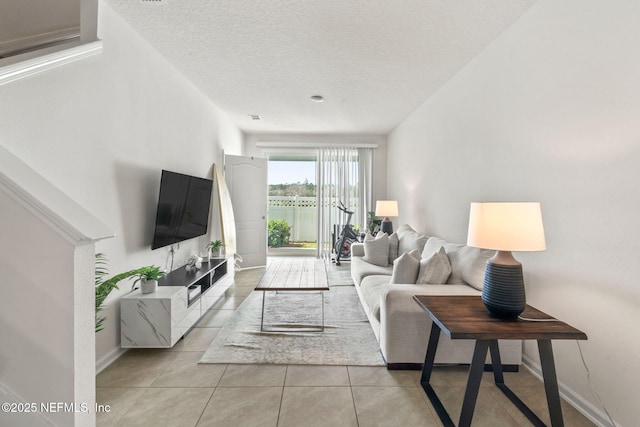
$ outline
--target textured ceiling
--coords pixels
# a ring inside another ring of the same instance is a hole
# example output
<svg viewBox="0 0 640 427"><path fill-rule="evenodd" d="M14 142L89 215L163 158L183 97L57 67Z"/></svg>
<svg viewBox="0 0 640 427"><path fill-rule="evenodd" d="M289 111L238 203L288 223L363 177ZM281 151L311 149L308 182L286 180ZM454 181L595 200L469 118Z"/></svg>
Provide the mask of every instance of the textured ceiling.
<svg viewBox="0 0 640 427"><path fill-rule="evenodd" d="M246 132L311 133L359 133L386 134L436 91L529 8L536 0L252 0L106 0L130 25ZM313 103L309 97L318 94L324 96L324 103ZM261 115L262 121L251 121L250 114Z"/></svg>

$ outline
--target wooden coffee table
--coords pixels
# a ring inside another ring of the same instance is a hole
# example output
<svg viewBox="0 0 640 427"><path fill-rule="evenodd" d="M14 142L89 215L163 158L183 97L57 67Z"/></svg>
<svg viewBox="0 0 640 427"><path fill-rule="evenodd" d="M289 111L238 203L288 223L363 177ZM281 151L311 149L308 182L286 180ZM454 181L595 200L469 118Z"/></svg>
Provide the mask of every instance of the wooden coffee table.
<svg viewBox="0 0 640 427"><path fill-rule="evenodd" d="M539 319L544 321L504 320L491 317L484 306L479 296L413 296L414 299L433 321L421 378L421 384L442 422L446 426L455 426L429 382L434 364L435 355L441 330L452 339L474 339L476 341L458 426L470 426L476 402L487 352L490 351L495 384L535 426L546 426L505 384L497 339L537 340L548 406L552 426L563 426L563 421L551 341L555 339L587 340L586 334L528 305L520 316L527 319Z"/></svg>
<svg viewBox="0 0 640 427"><path fill-rule="evenodd" d="M263 292L261 319L261 331L270 332L303 332L324 331L324 291L330 291L324 261L325 260L314 258L304 262L289 262L285 259L280 262L274 262L268 269L255 290ZM286 328L265 328L264 321L265 302L267 290L275 293L282 292L319 292L321 303L321 320L320 325L308 327Z"/></svg>

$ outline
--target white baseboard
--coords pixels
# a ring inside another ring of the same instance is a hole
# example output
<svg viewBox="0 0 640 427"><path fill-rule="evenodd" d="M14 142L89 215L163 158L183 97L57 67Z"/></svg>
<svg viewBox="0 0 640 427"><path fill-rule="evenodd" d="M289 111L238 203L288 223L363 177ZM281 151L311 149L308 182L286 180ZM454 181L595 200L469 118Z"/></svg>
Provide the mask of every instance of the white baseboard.
<svg viewBox="0 0 640 427"><path fill-rule="evenodd" d="M96 375L97 375L118 359L120 357L128 350L121 348L117 348L112 351L101 358L96 362Z"/></svg>
<svg viewBox="0 0 640 427"><path fill-rule="evenodd" d="M608 416L601 409L596 407L588 401L582 396L566 385L558 381L558 385L560 396L593 423L600 427L611 427L611 426ZM534 360L523 354L523 365L535 376L541 381L543 381L542 373L540 364ZM617 422L615 426L620 426Z"/></svg>

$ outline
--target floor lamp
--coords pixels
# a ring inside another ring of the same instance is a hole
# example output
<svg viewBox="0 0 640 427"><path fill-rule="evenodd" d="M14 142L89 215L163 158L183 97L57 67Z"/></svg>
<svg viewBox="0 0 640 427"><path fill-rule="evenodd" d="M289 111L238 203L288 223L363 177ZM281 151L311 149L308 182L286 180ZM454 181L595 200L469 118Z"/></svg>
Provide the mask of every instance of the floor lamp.
<svg viewBox="0 0 640 427"><path fill-rule="evenodd" d="M398 206L397 201L393 200L378 200L376 203L375 215L379 217L381 216L385 217L381 223L381 231L391 236L393 229L392 223L389 217L393 217L398 216Z"/></svg>
<svg viewBox="0 0 640 427"><path fill-rule="evenodd" d="M541 251L546 249L540 204L533 202L512 202L508 203L471 203L467 244L473 247L497 250L496 254L487 261L482 294L482 300L490 314L497 318L514 319L525 309L526 301L522 265L512 255L511 251Z"/></svg>

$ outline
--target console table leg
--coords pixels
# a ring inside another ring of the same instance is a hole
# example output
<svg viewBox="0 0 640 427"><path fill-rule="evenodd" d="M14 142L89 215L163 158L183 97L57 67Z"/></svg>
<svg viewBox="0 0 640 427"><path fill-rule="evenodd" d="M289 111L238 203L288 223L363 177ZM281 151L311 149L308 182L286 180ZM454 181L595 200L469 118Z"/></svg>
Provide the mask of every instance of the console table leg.
<svg viewBox="0 0 640 427"><path fill-rule="evenodd" d="M489 347L491 358L495 384L504 384L504 379L502 366L499 348L497 340L490 340Z"/></svg>
<svg viewBox="0 0 640 427"><path fill-rule="evenodd" d="M484 364L489 346L489 340L477 340L475 346L472 362L469 370L469 374L459 421L458 426L461 427L466 427L471 425L472 418L476 403L480 384L484 368Z"/></svg>
<svg viewBox="0 0 640 427"><path fill-rule="evenodd" d="M545 389L552 427L560 427L564 426L556 373L551 340L538 340L538 346Z"/></svg>
<svg viewBox="0 0 640 427"><path fill-rule="evenodd" d="M426 354L421 376L421 383L422 387L440 419L445 427L456 427L434 390L429 383L433 368L437 348L441 330L434 321L431 327L429 340L428 342Z"/></svg>
<svg viewBox="0 0 640 427"><path fill-rule="evenodd" d="M441 330L435 323L432 323L425 359L422 371L421 380L421 384L428 384L429 382L433 367L440 334Z"/></svg>

